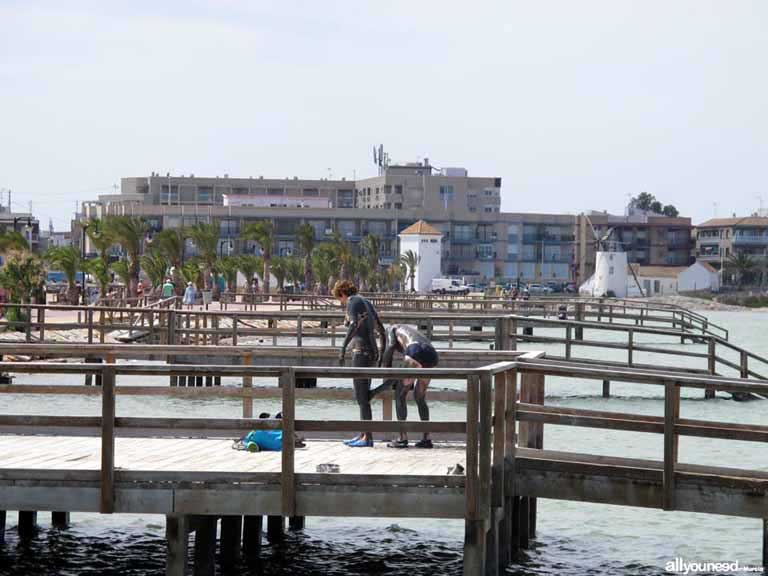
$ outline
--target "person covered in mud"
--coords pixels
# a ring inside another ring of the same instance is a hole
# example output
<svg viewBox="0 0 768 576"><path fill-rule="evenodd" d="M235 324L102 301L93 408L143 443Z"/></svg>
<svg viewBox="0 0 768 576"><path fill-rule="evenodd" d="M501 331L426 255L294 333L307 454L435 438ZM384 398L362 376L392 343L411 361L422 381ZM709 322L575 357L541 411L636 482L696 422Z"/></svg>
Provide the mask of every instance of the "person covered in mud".
<svg viewBox="0 0 768 576"><path fill-rule="evenodd" d="M403 324L391 325L387 332L387 345L382 360L382 366L391 367L395 351L403 354L405 367L412 368L435 368L439 362L439 355L429 339L412 326ZM429 410L426 400L426 392L430 378L407 378L402 380L396 379L388 379L371 393L371 397L386 389L394 388L396 411L398 421L407 421L407 408L406 397L410 391L414 389L414 396L421 421L429 421ZM389 446L395 448L407 448L409 444L407 433L401 431L399 440L391 442ZM421 440L414 445L418 448L433 448L429 433L425 432Z"/></svg>
<svg viewBox="0 0 768 576"><path fill-rule="evenodd" d="M385 331L377 312L371 302L359 295L356 285L347 280L342 280L335 283L332 293L346 309L345 322L347 326L347 333L339 354L339 365L344 365L347 347L352 346L352 367L372 367L378 364L380 354L376 336L378 332L382 352L385 347ZM359 407L361 420L372 420L372 412L370 401L370 378L355 378L353 381L356 399ZM357 436L344 442L351 447L373 447L373 437L371 432L363 432Z"/></svg>

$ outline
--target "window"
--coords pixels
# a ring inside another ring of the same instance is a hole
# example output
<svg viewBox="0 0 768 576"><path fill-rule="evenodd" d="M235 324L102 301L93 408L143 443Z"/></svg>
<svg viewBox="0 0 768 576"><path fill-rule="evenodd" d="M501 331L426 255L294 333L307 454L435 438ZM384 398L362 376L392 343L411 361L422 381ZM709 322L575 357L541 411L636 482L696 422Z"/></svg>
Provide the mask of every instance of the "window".
<svg viewBox="0 0 768 576"><path fill-rule="evenodd" d="M446 202L451 201L454 196L454 189L453 185L440 185L440 195L442 199Z"/></svg>
<svg viewBox="0 0 768 576"><path fill-rule="evenodd" d="M612 266L610 267L609 268L609 275L614 275L614 267Z"/></svg>
<svg viewBox="0 0 768 576"><path fill-rule="evenodd" d="M222 219L219 223L221 237L233 237L238 235L238 221L234 219Z"/></svg>
<svg viewBox="0 0 768 576"><path fill-rule="evenodd" d="M160 199L162 204L177 204L179 199L178 195L179 191L177 185L172 185L170 188L170 199L169 196L169 186L166 184L162 185Z"/></svg>
<svg viewBox="0 0 768 576"><path fill-rule="evenodd" d="M343 208L354 208L354 195L353 190L338 190L337 197L337 203L338 207Z"/></svg>
<svg viewBox="0 0 768 576"><path fill-rule="evenodd" d="M402 203L395 203L394 206L395 210L402 209Z"/></svg>
<svg viewBox="0 0 768 576"><path fill-rule="evenodd" d="M198 203L211 203L213 198L213 190L212 186L199 186L197 193L197 199Z"/></svg>
<svg viewBox="0 0 768 576"><path fill-rule="evenodd" d="M494 207L489 206L485 206L484 208L484 212L486 213L490 213L494 212Z"/></svg>
<svg viewBox="0 0 768 576"><path fill-rule="evenodd" d="M318 197L319 195L319 190L316 188L307 188L303 189L302 194L305 197Z"/></svg>
<svg viewBox="0 0 768 576"><path fill-rule="evenodd" d="M396 185L395 184L394 189L395 194L402 194L403 192L403 186L401 185Z"/></svg>
<svg viewBox="0 0 768 576"><path fill-rule="evenodd" d="M268 188L267 193L268 195L273 196L283 196L283 189L281 188Z"/></svg>
<svg viewBox="0 0 768 576"><path fill-rule="evenodd" d="M390 185L385 185L383 188L384 194L387 195L391 194L392 190L392 186Z"/></svg>

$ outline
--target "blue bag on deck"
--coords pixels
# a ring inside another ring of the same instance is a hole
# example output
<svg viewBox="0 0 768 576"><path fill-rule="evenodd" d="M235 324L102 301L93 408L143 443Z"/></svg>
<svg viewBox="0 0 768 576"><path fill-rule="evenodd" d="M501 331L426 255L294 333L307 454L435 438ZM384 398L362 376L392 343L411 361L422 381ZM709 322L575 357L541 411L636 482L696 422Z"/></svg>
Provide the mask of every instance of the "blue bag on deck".
<svg viewBox="0 0 768 576"><path fill-rule="evenodd" d="M243 438L242 442L246 450L247 450L250 443L256 444L261 451L282 451L282 438L283 434L281 430L255 430L250 432Z"/></svg>

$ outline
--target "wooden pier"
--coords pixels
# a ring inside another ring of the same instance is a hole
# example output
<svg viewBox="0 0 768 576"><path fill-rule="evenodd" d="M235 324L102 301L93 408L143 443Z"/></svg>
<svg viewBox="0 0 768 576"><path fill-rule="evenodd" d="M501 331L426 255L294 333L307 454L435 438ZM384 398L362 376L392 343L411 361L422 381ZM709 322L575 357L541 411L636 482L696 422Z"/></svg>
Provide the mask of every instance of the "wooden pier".
<svg viewBox="0 0 768 576"><path fill-rule="evenodd" d="M687 464L677 448L680 435L768 443L768 427L680 418L680 390L714 388L728 392L768 394L768 382L626 367L618 368L549 360L532 351L510 360L475 368L395 369L283 366L144 364L3 363L0 368L9 373L101 375L101 387L40 385L6 386L0 392L55 395L57 386L70 394L98 394L101 398L101 416L1 415L0 424L0 510L22 510L26 527L34 526L33 511L166 514L167 521L167 574L184 574L187 569L188 533L196 530L195 561L197 573L213 573L217 520L222 519L222 548L230 555L255 551L262 527L255 517L364 516L457 518L465 521L464 574L498 574L536 535L537 497L768 519L768 471ZM324 388L308 391L295 388L298 379L413 377L420 375L462 383L467 416L459 421L395 422L383 412L372 422L296 418L296 402L307 391L322 399ZM260 390L245 386L194 388L196 398L229 396L234 389L242 398L280 398L283 416L282 420L243 418L143 418L115 415L116 396L123 394L173 395L179 390L165 386L136 386L125 382L137 376L186 376L201 374L249 380L266 377L274 384ZM546 377L622 381L663 388L664 414L656 416L546 406L544 396ZM653 460L544 449L545 425L574 426L658 435L664 459ZM347 449L333 436L371 429L378 440L401 431L434 433L438 446L432 451L369 449ZM284 437L307 436L307 448L297 449L288 441L280 453L234 453L230 441L252 429L282 429ZM317 464L339 463L340 473L318 473ZM458 463L466 469L463 475L448 474L448 469ZM285 521L272 521L273 536L277 538Z"/></svg>

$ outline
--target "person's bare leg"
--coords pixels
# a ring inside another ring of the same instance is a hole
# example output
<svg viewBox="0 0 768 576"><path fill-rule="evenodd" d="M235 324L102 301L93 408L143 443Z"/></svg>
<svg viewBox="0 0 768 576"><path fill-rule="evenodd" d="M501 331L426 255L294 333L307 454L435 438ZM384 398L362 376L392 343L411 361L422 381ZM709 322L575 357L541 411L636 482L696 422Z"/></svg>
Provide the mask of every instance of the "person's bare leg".
<svg viewBox="0 0 768 576"><path fill-rule="evenodd" d="M407 404L406 400L409 392L413 387L414 383L413 379L406 378L398 382L395 393L395 402L397 421L407 421ZM400 441L408 441L408 436L406 432L400 432Z"/></svg>
<svg viewBox="0 0 768 576"><path fill-rule="evenodd" d="M416 383L414 391L414 398L417 404L419 415L421 421L429 421L429 409L426 400L426 393L430 380L428 379L419 379ZM429 440L430 436L428 432L423 433L423 440Z"/></svg>

